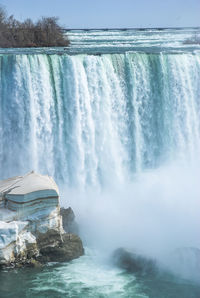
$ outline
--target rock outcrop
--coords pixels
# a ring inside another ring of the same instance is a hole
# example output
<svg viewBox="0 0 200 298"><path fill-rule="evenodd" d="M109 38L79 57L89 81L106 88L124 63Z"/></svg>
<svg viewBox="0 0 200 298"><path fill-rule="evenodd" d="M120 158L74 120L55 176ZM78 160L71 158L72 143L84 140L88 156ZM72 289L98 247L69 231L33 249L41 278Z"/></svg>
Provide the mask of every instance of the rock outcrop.
<svg viewBox="0 0 200 298"><path fill-rule="evenodd" d="M38 265L50 261L69 261L82 255L84 252L81 240L78 236L73 234L69 231L65 232L62 225L62 217L60 212L58 187L50 176L44 176L31 172L24 176L20 176L5 180L0 182L0 266L9 266Z"/></svg>
<svg viewBox="0 0 200 298"><path fill-rule="evenodd" d="M193 247L181 247L162 257L162 260L157 261L137 253L121 248L115 250L112 256L112 260L115 265L130 272L135 274L137 276L151 276L151 278L170 279L170 278L174 279L174 277L193 281L194 282L200 283L200 249Z"/></svg>
<svg viewBox="0 0 200 298"><path fill-rule="evenodd" d="M62 219L63 229L64 229L66 233L73 233L78 235L79 232L77 223L76 223L75 219L75 215L71 207L66 208L68 209L62 208L60 209L60 213L62 217Z"/></svg>
<svg viewBox="0 0 200 298"><path fill-rule="evenodd" d="M128 271L137 274L141 275L152 274L156 274L158 270L157 265L155 260L154 260L133 252L131 252L123 248L118 248L120 249L115 250L113 254L112 259L115 265Z"/></svg>

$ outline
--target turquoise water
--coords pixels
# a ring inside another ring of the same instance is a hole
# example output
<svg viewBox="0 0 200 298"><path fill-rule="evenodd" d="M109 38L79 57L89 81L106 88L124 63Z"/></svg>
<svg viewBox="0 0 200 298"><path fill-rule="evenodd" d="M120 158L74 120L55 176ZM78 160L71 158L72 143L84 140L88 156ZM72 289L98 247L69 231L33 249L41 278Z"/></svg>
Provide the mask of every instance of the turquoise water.
<svg viewBox="0 0 200 298"><path fill-rule="evenodd" d="M34 170L53 176L61 189L61 205L72 206L76 214L84 244L89 250L85 256L68 264L51 264L41 269L20 269L0 272L0 293L5 297L148 297L156 298L167 297L200 297L200 288L192 268L187 267L190 260L186 261L186 268L176 268L169 262L164 262L175 275L149 276L134 276L115 267L110 263L109 256L113 250L121 246L136 248L147 255L155 257L162 264L165 260L165 256L178 247L200 247L198 228L200 224L198 211L200 206L199 172L200 152L200 45L191 42L198 36L199 29L184 29L112 30L72 30L67 32L71 41L71 48L27 49L0 49L0 179ZM95 253L96 249L101 250L101 255Z"/></svg>
<svg viewBox="0 0 200 298"><path fill-rule="evenodd" d="M84 54L77 55L17 54L3 54L0 58L1 69L0 88L1 100L0 147L1 177L6 177L33 170L53 175L58 183L62 183L80 188L91 186L100 188L111 183L110 179L120 184L127 180L131 181L134 173L140 171L154 168L174 159L196 163L199 158L200 146L199 118L200 105L199 96L200 88L199 84L200 62L199 53L188 52L173 54L158 53L154 54L125 52L124 54L105 54L101 56L88 55Z"/></svg>
<svg viewBox="0 0 200 298"><path fill-rule="evenodd" d="M127 298L131 297L136 298L156 298L154 297L165 298L171 297L178 298L197 298L200 294L200 287L191 282L179 279L176 279L171 276L167 275L160 278L155 278L151 276L141 277L136 277L131 274L116 268L114 268L98 260L92 251L92 253L82 257L69 263L57 264L50 264L41 269L16 269L8 271L4 271L0 273L1 284L0 288L1 292L1 297L52 297L81 297L85 298L90 297L97 297L102 298L106 297L117 298Z"/></svg>

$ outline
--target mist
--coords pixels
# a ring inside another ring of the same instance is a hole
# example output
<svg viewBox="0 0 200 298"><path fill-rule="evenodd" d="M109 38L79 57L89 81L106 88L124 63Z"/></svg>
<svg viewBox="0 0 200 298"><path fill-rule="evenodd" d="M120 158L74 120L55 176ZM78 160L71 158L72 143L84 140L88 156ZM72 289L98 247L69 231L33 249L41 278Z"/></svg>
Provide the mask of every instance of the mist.
<svg viewBox="0 0 200 298"><path fill-rule="evenodd" d="M168 266L171 270L178 271L178 265L173 269L173 263L170 254L179 248L188 247L193 247L200 248L199 228L200 224L199 210L200 206L199 198L200 196L200 188L199 183L200 171L198 166L192 167L176 165L170 165L150 171L146 171L136 175L132 183L121 185L117 185L111 189L103 190L99 192L91 189L86 192L81 192L65 190L61 197L61 205L70 205L74 209L80 229L81 237L83 238L85 245L97 249L106 257L112 253L116 248L123 247L155 259L161 264Z"/></svg>
<svg viewBox="0 0 200 298"><path fill-rule="evenodd" d="M87 47L82 47L83 40L71 31L70 37L74 40L73 55L2 55L2 83L1 87L2 99L2 121L0 126L1 140L1 167L0 172L2 179L32 170L53 176L61 191L61 204L65 207L72 207L79 225L81 237L85 246L99 251L102 258L108 258L116 248L123 247L152 258L156 258L158 262L177 270L177 266L171 265L171 253L179 248L188 247L200 248L199 225L199 201L200 191L199 187L200 125L199 77L200 71L200 62L198 53L187 52L185 44L181 52L163 52L163 49L182 47L183 43L193 32L181 31L181 42L174 45L177 35L176 31L168 32L156 33L153 40L144 33L132 33L131 38L118 31L114 37L116 41L123 39L127 45L121 48L122 52L113 55L113 37L107 44L104 50L110 47L110 54L90 55L86 52ZM98 44L91 42L91 53L101 52L107 33L100 32ZM143 52L125 52L131 48L133 40L144 40ZM160 51L150 53L145 49L153 45ZM89 33L92 41L94 32L87 32L82 34L86 40Z"/></svg>

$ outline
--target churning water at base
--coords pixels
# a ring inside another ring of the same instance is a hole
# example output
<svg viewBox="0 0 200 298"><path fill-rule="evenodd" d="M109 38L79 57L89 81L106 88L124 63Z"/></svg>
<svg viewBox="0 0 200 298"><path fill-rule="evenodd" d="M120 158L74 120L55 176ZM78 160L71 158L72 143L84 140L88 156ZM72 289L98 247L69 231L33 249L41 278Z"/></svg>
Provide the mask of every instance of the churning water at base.
<svg viewBox="0 0 200 298"><path fill-rule="evenodd" d="M86 252L86 255L69 263L57 264L51 264L41 269L20 269L0 272L0 277L1 283L0 288L2 297L25 297L30 298L35 297L46 298L44 297L55 298L62 298L64 297L83 298L148 298L196 298L200 296L200 287L189 281L178 279L167 274L161 278L155 278L151 276L141 277L136 279L133 275L124 271L110 266L99 261L93 253ZM23 281L23 286L18 285ZM9 290L12 286L12 292Z"/></svg>
<svg viewBox="0 0 200 298"><path fill-rule="evenodd" d="M68 32L73 43L69 49L45 49L0 50L0 179L34 170L53 176L61 189L61 204L67 207L71 205L75 211L85 245L91 249L85 256L68 264L54 264L41 269L30 269L0 272L0 292L6 297L104 297L196 298L200 296L200 286L196 283L198 272L193 272L193 267L183 272L166 261L166 255L178 247L191 246L200 248L198 226L199 228L200 191L198 178L200 174L200 57L199 45L184 45L185 40L192 37L196 29L186 30L144 31L129 31ZM138 277L109 265L107 260L114 249L122 246L136 249L148 256L155 258L175 273L177 277L166 275L158 278L151 276ZM25 280L24 288L18 286L22 278ZM15 293L10 292L11 285L16 285ZM95 254L96 248L101 252L101 257Z"/></svg>

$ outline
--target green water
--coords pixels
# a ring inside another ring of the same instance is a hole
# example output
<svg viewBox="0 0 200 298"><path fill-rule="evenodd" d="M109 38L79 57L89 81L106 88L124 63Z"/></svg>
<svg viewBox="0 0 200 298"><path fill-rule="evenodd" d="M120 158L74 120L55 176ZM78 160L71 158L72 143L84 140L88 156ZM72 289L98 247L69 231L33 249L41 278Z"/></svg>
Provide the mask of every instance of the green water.
<svg viewBox="0 0 200 298"><path fill-rule="evenodd" d="M188 281L174 278L168 275L164 275L159 277L147 276L139 277L99 261L90 250L90 255L84 256L77 260L72 261L71 263L55 264L51 264L39 269L34 269L30 268L22 269L5 270L0 273L0 281L1 279L0 289L1 297L34 297L43 298L47 297L51 298L68 297L74 298L78 297L85 298L92 297L107 298L148 298L196 298L200 297L200 287Z"/></svg>
<svg viewBox="0 0 200 298"><path fill-rule="evenodd" d="M198 29L184 29L144 30L72 30L68 32L71 43L71 48L27 49L0 49L0 179L34 170L53 176L61 189L61 204L65 206L73 206L86 247L94 247L100 250L108 259L97 256L94 248L79 259L67 264L49 264L39 269L26 268L22 269L4 270L0 272L0 297L56 297L99 297L200 298L200 286L191 280L180 278L182 271L174 277L170 275L148 276L135 276L111 265L108 257L113 250L121 246L135 247L158 256L161 251L167 253L177 247L192 246L200 248L199 237L199 225L200 191L199 187L200 149L200 45L188 43L198 33Z"/></svg>

